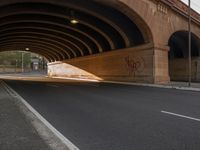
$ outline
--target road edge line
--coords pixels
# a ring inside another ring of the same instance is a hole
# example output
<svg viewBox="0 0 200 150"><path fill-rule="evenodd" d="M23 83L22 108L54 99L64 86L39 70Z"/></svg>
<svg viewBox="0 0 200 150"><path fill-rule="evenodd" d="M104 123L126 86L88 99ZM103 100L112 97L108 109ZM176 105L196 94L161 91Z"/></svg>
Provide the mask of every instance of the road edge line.
<svg viewBox="0 0 200 150"><path fill-rule="evenodd" d="M33 115L45 126L49 129L49 131L53 133L53 135L57 137L68 149L69 150L80 150L79 148L75 146L72 142L63 135L52 125L40 114L21 96L13 89L3 81L2 82L4 86L5 86L7 91L14 97L18 99L30 112ZM35 126L32 122L31 124L36 128L36 124ZM44 135L42 135L39 133L42 137ZM52 147L50 144L49 146L52 148ZM29 115L24 114L27 116ZM47 137L43 138L46 139L46 138ZM38 131L37 128L36 130Z"/></svg>

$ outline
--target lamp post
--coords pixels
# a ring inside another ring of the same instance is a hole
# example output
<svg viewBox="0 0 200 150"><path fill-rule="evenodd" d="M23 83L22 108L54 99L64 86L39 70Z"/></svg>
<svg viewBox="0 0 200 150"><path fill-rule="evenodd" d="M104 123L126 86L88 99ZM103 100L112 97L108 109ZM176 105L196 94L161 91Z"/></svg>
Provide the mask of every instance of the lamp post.
<svg viewBox="0 0 200 150"><path fill-rule="evenodd" d="M21 65L22 67L21 70L22 68L21 72L24 73L24 54L27 52L22 51L21 54L22 64ZM27 47L27 48L24 49L27 51L29 51L31 49Z"/></svg>
<svg viewBox="0 0 200 150"><path fill-rule="evenodd" d="M17 68L18 60L16 58L15 63L15 73L17 73Z"/></svg>
<svg viewBox="0 0 200 150"><path fill-rule="evenodd" d="M188 69L188 85L190 88L191 84L192 76L191 78L192 73L192 69L191 66L192 68L191 64L192 66L191 53L191 0L188 0L188 19L189 17L188 24L188 66L189 64Z"/></svg>
<svg viewBox="0 0 200 150"><path fill-rule="evenodd" d="M21 63L22 69L21 67L22 71L21 69L22 74L24 71L24 52L22 50L21 54L22 64Z"/></svg>

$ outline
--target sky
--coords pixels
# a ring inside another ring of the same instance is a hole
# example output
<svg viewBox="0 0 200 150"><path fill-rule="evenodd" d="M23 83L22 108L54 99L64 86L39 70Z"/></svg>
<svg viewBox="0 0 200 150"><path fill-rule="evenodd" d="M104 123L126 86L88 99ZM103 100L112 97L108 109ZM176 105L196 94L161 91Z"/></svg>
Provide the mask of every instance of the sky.
<svg viewBox="0 0 200 150"><path fill-rule="evenodd" d="M200 0L191 0L191 7L195 10L200 13ZM188 4L188 0L181 0L185 3Z"/></svg>

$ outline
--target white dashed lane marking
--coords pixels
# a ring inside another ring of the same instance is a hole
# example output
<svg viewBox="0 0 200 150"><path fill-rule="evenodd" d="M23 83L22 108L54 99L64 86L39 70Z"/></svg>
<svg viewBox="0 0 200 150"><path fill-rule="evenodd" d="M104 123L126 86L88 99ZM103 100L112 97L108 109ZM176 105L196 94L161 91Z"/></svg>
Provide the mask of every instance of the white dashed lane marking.
<svg viewBox="0 0 200 150"><path fill-rule="evenodd" d="M175 116L178 117L179 117L192 120L200 122L200 119L188 116L183 115L170 112L166 111L161 111L161 113L162 113Z"/></svg>

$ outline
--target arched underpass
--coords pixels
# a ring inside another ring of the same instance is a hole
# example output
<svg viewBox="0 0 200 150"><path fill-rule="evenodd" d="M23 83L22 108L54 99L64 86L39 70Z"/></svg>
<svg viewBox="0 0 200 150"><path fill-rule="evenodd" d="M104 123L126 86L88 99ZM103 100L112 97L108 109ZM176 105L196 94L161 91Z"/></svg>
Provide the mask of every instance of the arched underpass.
<svg viewBox="0 0 200 150"><path fill-rule="evenodd" d="M179 56L187 58L186 42L187 33L183 32L176 34L170 38L171 34L180 30L187 30L188 24L185 6L178 0L53 0L1 0L0 5L0 51L21 50L28 48L33 52L44 56L49 61L47 74L51 77L65 77L94 78L100 80L108 80L153 83L169 83L168 60L168 54L170 47L170 61L175 62ZM23 149L24 144L13 144L12 140L8 142L6 137L11 137L18 142L31 143L24 149L40 146L24 136L25 131L18 118L9 105L5 105L2 101L6 103L13 99L12 103L21 97L17 95L16 91L24 98L23 103L27 102L34 108L62 134L53 129L56 135L60 135L64 143L71 143L62 136L65 136L82 150L130 150L134 149L139 150L181 149L190 148L194 150L200 150L199 109L199 92L154 88L159 86L149 87L114 84L103 82L95 82L55 79L40 76L36 81L31 77L30 81L10 81L1 82L0 109L0 119L6 136L0 134L0 148L2 143L8 144L9 149ZM191 31L196 34L200 33L198 15L194 13ZM193 51L199 47L197 38L193 34L192 39ZM51 137L44 137L45 141L50 140L50 146L58 146ZM20 131L20 138L12 133L16 130ZM193 56L197 56L200 52L194 51ZM173 79L173 71L170 67L170 73ZM14 75L10 80L17 80ZM39 131L44 128L36 126ZM70 144L73 150L78 149ZM49 136L49 134L42 133L43 136ZM11 115L14 119L7 119ZM178 1L178 5L172 3ZM24 80L24 78L19 77L20 80ZM30 120L35 123L32 117Z"/></svg>
<svg viewBox="0 0 200 150"><path fill-rule="evenodd" d="M172 81L188 81L188 74L189 62L188 57L189 53L188 48L188 32L186 31L177 31L170 37L169 42L170 49L169 54L169 70L170 76ZM200 65L199 67L200 58L199 60L200 54L200 39L193 33L192 32L191 41L191 45L192 67L192 80L195 81L200 81Z"/></svg>
<svg viewBox="0 0 200 150"><path fill-rule="evenodd" d="M75 0L65 1L41 0L16 0L12 1L2 1L0 5L0 51L23 50L28 47L31 52L37 53L45 57L49 62L49 76L75 77L92 78L91 74L102 79L115 80L135 81L142 82L154 82L152 75L154 71L148 68L153 68L153 59L152 54L153 40L151 32L148 26L140 16L132 10L118 1L111 1L108 3L104 1L89 1ZM121 8L127 8L127 12L122 12ZM76 69L73 71L72 66ZM80 68L80 72L76 70Z"/></svg>

